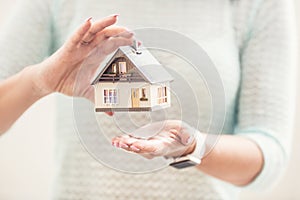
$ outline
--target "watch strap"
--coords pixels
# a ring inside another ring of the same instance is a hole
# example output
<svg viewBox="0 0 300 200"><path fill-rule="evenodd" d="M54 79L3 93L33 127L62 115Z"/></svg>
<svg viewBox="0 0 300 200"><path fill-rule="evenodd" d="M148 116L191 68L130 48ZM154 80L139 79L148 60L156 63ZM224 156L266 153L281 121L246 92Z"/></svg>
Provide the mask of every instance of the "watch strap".
<svg viewBox="0 0 300 200"><path fill-rule="evenodd" d="M187 155L175 158L172 158L172 160L169 164L169 165L178 169L194 166L201 164L201 159L203 158L205 151L205 138L203 134L196 130L194 136L195 142L196 140L195 148L193 152Z"/></svg>

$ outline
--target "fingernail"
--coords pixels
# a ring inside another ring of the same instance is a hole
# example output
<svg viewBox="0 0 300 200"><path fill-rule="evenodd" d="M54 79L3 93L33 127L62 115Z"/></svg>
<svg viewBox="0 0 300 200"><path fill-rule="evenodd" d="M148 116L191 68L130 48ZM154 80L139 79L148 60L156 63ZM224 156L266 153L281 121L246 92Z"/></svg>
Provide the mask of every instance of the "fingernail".
<svg viewBox="0 0 300 200"><path fill-rule="evenodd" d="M140 151L140 149L134 146L130 146L130 147L133 151L138 152Z"/></svg>
<svg viewBox="0 0 300 200"><path fill-rule="evenodd" d="M113 17L117 18L121 15L118 14L114 14Z"/></svg>
<svg viewBox="0 0 300 200"><path fill-rule="evenodd" d="M91 21L92 17L90 17L85 21L87 22Z"/></svg>
<svg viewBox="0 0 300 200"><path fill-rule="evenodd" d="M142 44L142 42L140 41L138 41L138 46L141 46Z"/></svg>
<svg viewBox="0 0 300 200"><path fill-rule="evenodd" d="M113 141L112 144L112 146L116 146L115 143L117 142Z"/></svg>
<svg viewBox="0 0 300 200"><path fill-rule="evenodd" d="M129 146L123 143L121 143L120 146L122 148L128 148Z"/></svg>

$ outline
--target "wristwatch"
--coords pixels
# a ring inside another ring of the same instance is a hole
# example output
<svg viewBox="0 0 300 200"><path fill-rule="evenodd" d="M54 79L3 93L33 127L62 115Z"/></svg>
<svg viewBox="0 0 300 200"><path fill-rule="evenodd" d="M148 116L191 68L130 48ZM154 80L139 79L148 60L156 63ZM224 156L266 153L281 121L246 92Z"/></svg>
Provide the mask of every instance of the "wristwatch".
<svg viewBox="0 0 300 200"><path fill-rule="evenodd" d="M196 145L194 151L190 154L183 156L175 158L173 158L173 160L169 165L177 169L181 169L194 166L201 164L201 160L205 152L205 137L198 131L196 131L196 132L194 135L196 141Z"/></svg>

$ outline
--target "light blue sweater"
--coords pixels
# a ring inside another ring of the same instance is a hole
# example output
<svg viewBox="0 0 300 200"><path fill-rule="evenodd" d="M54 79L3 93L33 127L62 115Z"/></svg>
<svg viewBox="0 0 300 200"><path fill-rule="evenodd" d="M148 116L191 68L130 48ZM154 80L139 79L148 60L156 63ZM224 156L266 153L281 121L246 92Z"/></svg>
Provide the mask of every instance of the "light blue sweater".
<svg viewBox="0 0 300 200"><path fill-rule="evenodd" d="M121 14L119 24L134 29L144 27L159 27L177 31L191 38L204 48L216 66L222 79L226 94L226 109L227 113L223 133L246 137L255 141L262 151L265 159L263 170L251 184L244 189L264 190L274 183L282 173L290 153L294 103L294 45L294 30L290 1L284 0L187 0L160 1L156 0L141 1L135 0L118 1L104 0L43 0L25 0L7 23L5 30L1 31L0 44L0 75L2 79L16 73L26 66L40 62L58 48L72 31L88 17L92 16L96 19L115 13ZM74 123L72 98L57 95L57 128L56 139L57 171L53 199L60 199L235 199L240 189L231 185L214 179L194 169L189 169L178 171L168 168L149 174L134 175L118 172L103 165L115 167L119 165L131 171L143 169L145 165L151 163L137 156L113 149L105 138L101 142L100 148L102 165L91 157L82 147L74 129L81 130L92 140L99 140L94 122L96 116L90 116L90 110L83 110L87 107L81 103L76 107L81 118ZM201 123L200 131L208 128L211 111L209 95L203 81L198 80L197 96L201 99L198 110ZM167 66L173 66L194 84L193 72L188 69L186 62L179 58L160 52L153 53ZM121 133L113 119L104 115L97 118L99 125L109 138ZM133 120L144 121L144 115L132 115ZM170 111L170 117L175 119L178 115L177 111Z"/></svg>

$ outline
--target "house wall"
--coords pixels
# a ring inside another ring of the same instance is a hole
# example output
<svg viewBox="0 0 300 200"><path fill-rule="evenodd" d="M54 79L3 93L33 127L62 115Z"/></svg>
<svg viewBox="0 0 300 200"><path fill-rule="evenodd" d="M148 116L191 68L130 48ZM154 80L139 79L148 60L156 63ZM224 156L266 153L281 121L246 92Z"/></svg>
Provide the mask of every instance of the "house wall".
<svg viewBox="0 0 300 200"><path fill-rule="evenodd" d="M158 84L152 85L151 86L151 103L152 107L164 107L162 108L169 107L171 105L171 101L170 86L169 82L167 82L165 83ZM167 103L162 104L158 104L158 99L157 101L158 95L158 88L163 86L166 86L167 88Z"/></svg>
<svg viewBox="0 0 300 200"><path fill-rule="evenodd" d="M118 104L113 106L115 108L128 108L132 107L131 96L131 88L140 88L140 92L139 93L140 97L142 96L141 93L141 88L146 88L146 96L148 99L148 101L140 101L140 107L151 107L151 101L150 84L145 82L134 82L128 83L130 82L126 82L108 83L102 82L95 85L95 104L97 108L108 108L112 106L104 104L103 99L103 94L104 89L117 89L118 91Z"/></svg>

